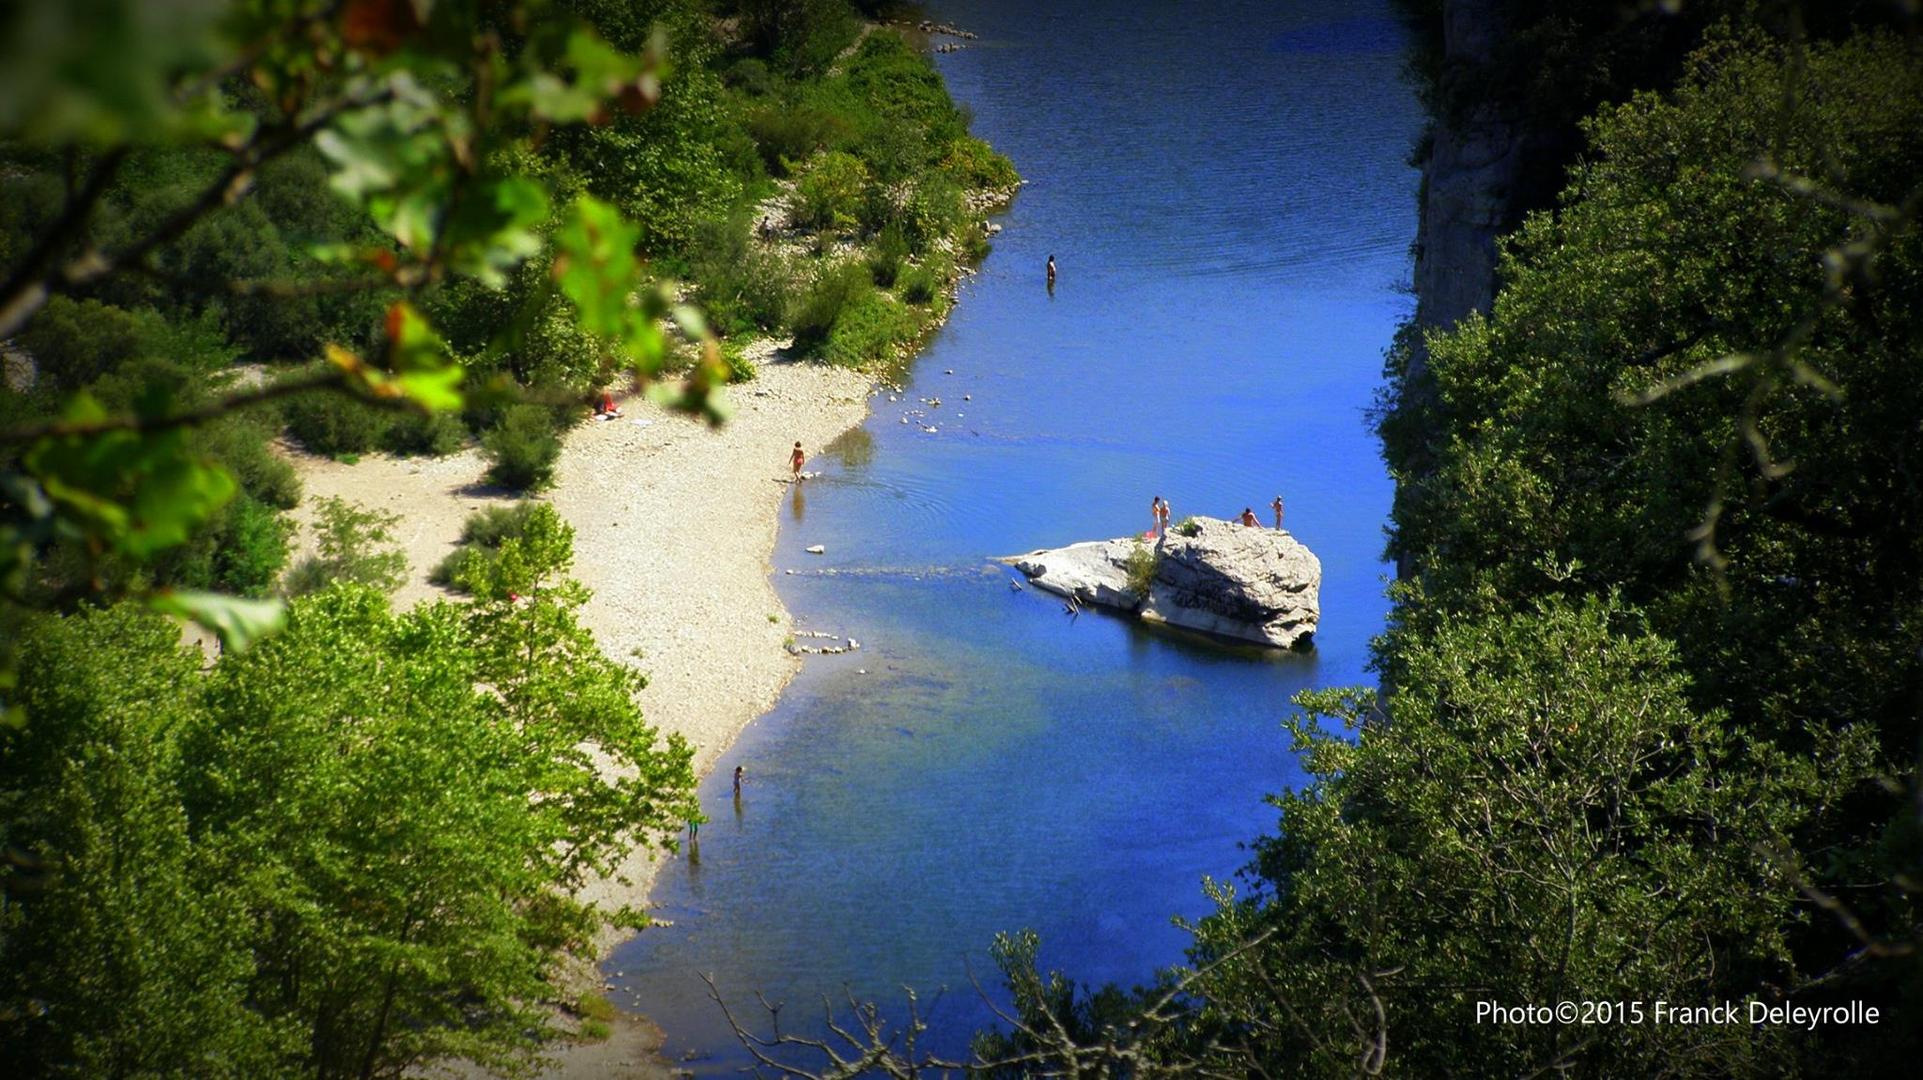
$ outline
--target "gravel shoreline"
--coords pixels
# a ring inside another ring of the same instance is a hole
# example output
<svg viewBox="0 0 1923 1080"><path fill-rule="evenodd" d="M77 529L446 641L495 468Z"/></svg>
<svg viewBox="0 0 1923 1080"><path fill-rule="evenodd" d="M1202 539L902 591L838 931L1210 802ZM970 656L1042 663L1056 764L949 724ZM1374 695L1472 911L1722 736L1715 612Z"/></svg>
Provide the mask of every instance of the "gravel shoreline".
<svg viewBox="0 0 1923 1080"><path fill-rule="evenodd" d="M594 592L580 616L608 655L647 674L640 702L647 720L664 734L681 733L693 747L696 772L704 777L745 726L770 708L802 662L783 647L794 625L771 583L772 563L790 447L798 439L811 455L865 418L874 380L858 372L819 364L763 362L756 380L728 389L735 415L719 430L633 398L616 420L585 423L568 432L554 487L543 496L576 531L573 575ZM487 504L512 501L512 495L485 486L485 464L475 449L437 459L370 456L351 466L287 448L306 488L300 509L303 548L312 542L306 526L317 498L333 496L402 516L395 535L409 558L408 580L393 598L400 607L447 594L426 581L429 571L455 547L465 517ZM558 1046L546 1077L661 1076L667 1064L653 1054L660 1035L637 1018L624 1018L609 1042ZM614 874L588 885L583 896L607 906L645 907L662 852L641 848ZM621 940L612 935L600 943L603 957Z"/></svg>

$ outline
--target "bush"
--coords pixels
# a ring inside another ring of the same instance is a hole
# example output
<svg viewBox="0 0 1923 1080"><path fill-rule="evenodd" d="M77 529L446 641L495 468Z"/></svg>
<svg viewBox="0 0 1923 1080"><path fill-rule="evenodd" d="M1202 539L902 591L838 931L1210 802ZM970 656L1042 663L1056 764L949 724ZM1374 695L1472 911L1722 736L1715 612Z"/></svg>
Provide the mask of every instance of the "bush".
<svg viewBox="0 0 1923 1080"><path fill-rule="evenodd" d="M231 506L225 516L214 551L214 586L246 595L263 595L271 590L287 562L293 526L285 517L273 508L243 494Z"/></svg>
<svg viewBox="0 0 1923 1080"><path fill-rule="evenodd" d="M457 452L465 444L468 432L457 416L449 413L406 412L394 415L382 436L381 442L384 448L395 454L441 456Z"/></svg>
<svg viewBox="0 0 1923 1080"><path fill-rule="evenodd" d="M314 391L294 398L286 407L285 413L288 432L311 452L326 455L366 453L377 448L390 421L390 415L374 406L337 391Z"/></svg>
<svg viewBox="0 0 1923 1080"><path fill-rule="evenodd" d="M911 250L917 254L924 254L962 229L968 220L962 189L951 179L940 172L924 178L909 194L902 215L902 222Z"/></svg>
<svg viewBox="0 0 1923 1080"><path fill-rule="evenodd" d="M1174 529L1183 536L1193 538L1201 533L1201 524L1195 516L1187 516L1179 521Z"/></svg>
<svg viewBox="0 0 1923 1080"><path fill-rule="evenodd" d="M400 520L398 515L361 507L335 496L318 500L313 527L317 535L317 551L290 570L283 590L294 597L317 592L335 582L349 582L392 592L406 580L407 556L394 545L393 528Z"/></svg>
<svg viewBox="0 0 1923 1080"><path fill-rule="evenodd" d="M1151 547L1138 540L1127 557L1124 568L1126 573L1128 589L1135 594L1139 603L1148 597L1159 561L1159 554Z"/></svg>
<svg viewBox="0 0 1923 1080"><path fill-rule="evenodd" d="M836 321L823 351L824 358L835 364L852 367L865 367L893 359L897 345L913 338L919 326L913 314L895 299L883 293L871 291L843 309Z"/></svg>
<svg viewBox="0 0 1923 1080"><path fill-rule="evenodd" d="M917 305L926 305L931 303L939 293L940 287L933 273L924 267L916 266L908 266L902 272L899 279L899 291L902 298L909 303Z"/></svg>
<svg viewBox="0 0 1923 1080"><path fill-rule="evenodd" d="M778 177L789 176L796 164L807 160L819 151L846 141L851 133L846 121L828 111L805 103L783 106L773 106L755 111L747 117L745 125L756 146L769 173Z"/></svg>
<svg viewBox="0 0 1923 1080"><path fill-rule="evenodd" d="M866 268L855 264L843 264L824 269L818 278L794 306L789 318L789 324L795 336L795 348L802 353L817 353L826 343L843 311L873 293L874 288Z"/></svg>
<svg viewBox="0 0 1923 1080"><path fill-rule="evenodd" d="M796 218L800 223L822 230L844 229L856 224L869 181L868 168L855 156L839 151L830 151L820 156L796 185Z"/></svg>
<svg viewBox="0 0 1923 1080"><path fill-rule="evenodd" d="M758 377L758 370L755 364L745 356L742 348L738 342L726 341L720 344L720 355L729 372L729 382L740 383L751 381Z"/></svg>
<svg viewBox="0 0 1923 1080"><path fill-rule="evenodd" d="M532 491L548 486L552 481L561 446L554 413L544 406L524 403L515 405L506 410L499 425L482 436L483 451L491 463L486 476L491 482L517 491Z"/></svg>
<svg viewBox="0 0 1923 1080"><path fill-rule="evenodd" d="M698 228L689 270L699 300L712 325L724 335L774 330L780 325L792 301L792 268L779 253L752 241L749 234L752 227L751 216L744 212L705 222Z"/></svg>
<svg viewBox="0 0 1923 1080"><path fill-rule="evenodd" d="M903 269L903 262L908 252L908 246L905 234L898 226L889 226L880 236L875 249L866 260L873 281L878 287L887 288L895 284Z"/></svg>
<svg viewBox="0 0 1923 1080"><path fill-rule="evenodd" d="M965 135L950 142L940 167L968 187L997 189L1014 187L1019 181L1019 175L1007 157L997 152L981 139Z"/></svg>
<svg viewBox="0 0 1923 1080"><path fill-rule="evenodd" d="M492 556L507 541L525 536L531 520L542 504L524 501L510 505L487 507L470 515L463 524L459 546L431 571L429 579L433 584L465 592L465 579Z"/></svg>
<svg viewBox="0 0 1923 1080"><path fill-rule="evenodd" d="M281 510L292 509L301 499L301 483L291 464L272 450L268 422L256 417L230 417L198 429L194 437L199 450L217 460L231 472L245 494L267 505Z"/></svg>

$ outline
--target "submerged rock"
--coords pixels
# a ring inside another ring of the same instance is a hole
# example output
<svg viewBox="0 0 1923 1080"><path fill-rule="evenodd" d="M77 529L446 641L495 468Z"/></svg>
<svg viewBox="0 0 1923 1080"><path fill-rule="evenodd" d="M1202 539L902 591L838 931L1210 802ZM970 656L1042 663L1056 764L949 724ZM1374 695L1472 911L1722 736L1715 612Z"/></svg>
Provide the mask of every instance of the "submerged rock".
<svg viewBox="0 0 1923 1080"><path fill-rule="evenodd" d="M1310 645L1319 619L1320 560L1287 531L1243 526L1212 518L1191 518L1161 541L1130 538L1080 543L1001 559L1027 576L1037 587L1083 602L1133 613L1144 620L1277 648L1305 649ZM1130 584L1130 563L1153 559L1145 596Z"/></svg>

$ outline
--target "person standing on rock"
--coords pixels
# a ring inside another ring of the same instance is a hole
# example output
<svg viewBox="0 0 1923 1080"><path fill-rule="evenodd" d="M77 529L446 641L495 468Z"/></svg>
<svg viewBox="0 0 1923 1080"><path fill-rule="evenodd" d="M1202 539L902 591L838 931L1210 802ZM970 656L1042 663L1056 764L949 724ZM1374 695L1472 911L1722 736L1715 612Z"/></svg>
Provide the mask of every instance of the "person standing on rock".
<svg viewBox="0 0 1923 1080"><path fill-rule="evenodd" d="M805 460L805 456L800 441L795 441L790 457L790 463L793 480L798 481L802 478L802 470Z"/></svg>
<svg viewBox="0 0 1923 1080"><path fill-rule="evenodd" d="M1160 495L1152 496L1151 507L1151 528L1147 535L1160 537L1162 528L1162 513L1163 501Z"/></svg>
<svg viewBox="0 0 1923 1080"><path fill-rule="evenodd" d="M1282 497L1278 493L1270 505L1275 517L1275 527L1278 531L1282 530L1283 525L1284 505Z"/></svg>
<svg viewBox="0 0 1923 1080"><path fill-rule="evenodd" d="M1171 517L1170 505L1167 500L1159 498L1160 504L1158 519L1159 536L1165 540Z"/></svg>

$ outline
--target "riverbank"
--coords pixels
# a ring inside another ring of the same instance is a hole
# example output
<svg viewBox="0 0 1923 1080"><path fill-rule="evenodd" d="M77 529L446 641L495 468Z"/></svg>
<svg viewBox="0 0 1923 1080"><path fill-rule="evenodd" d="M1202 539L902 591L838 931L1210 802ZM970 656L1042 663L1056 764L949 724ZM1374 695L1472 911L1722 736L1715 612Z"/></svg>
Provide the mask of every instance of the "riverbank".
<svg viewBox="0 0 1923 1080"><path fill-rule="evenodd" d="M872 378L857 371L814 363L763 362L756 380L729 389L735 415L719 430L634 398L618 420L583 424L568 433L554 488L542 495L576 531L573 575L594 592L580 616L609 656L632 664L649 676L639 701L651 725L689 740L697 772L704 775L745 726L769 708L802 662L784 647L794 623L772 586L770 560L786 495L787 454L798 439L812 454L866 416ZM334 496L402 516L394 537L409 559L408 579L393 597L399 607L447 595L426 576L456 546L463 520L487 504L513 502L515 496L484 484L485 463L476 449L440 458L367 457L351 465L289 449L307 493L296 516L306 523L318 498ZM590 884L584 895L606 907L645 907L661 854L640 849L614 874ZM564 1045L547 1077L618 1076L615 1045ZM623 1017L612 1042L640 1053L659 1043L648 1025ZM602 956L619 943L616 934L599 943Z"/></svg>

